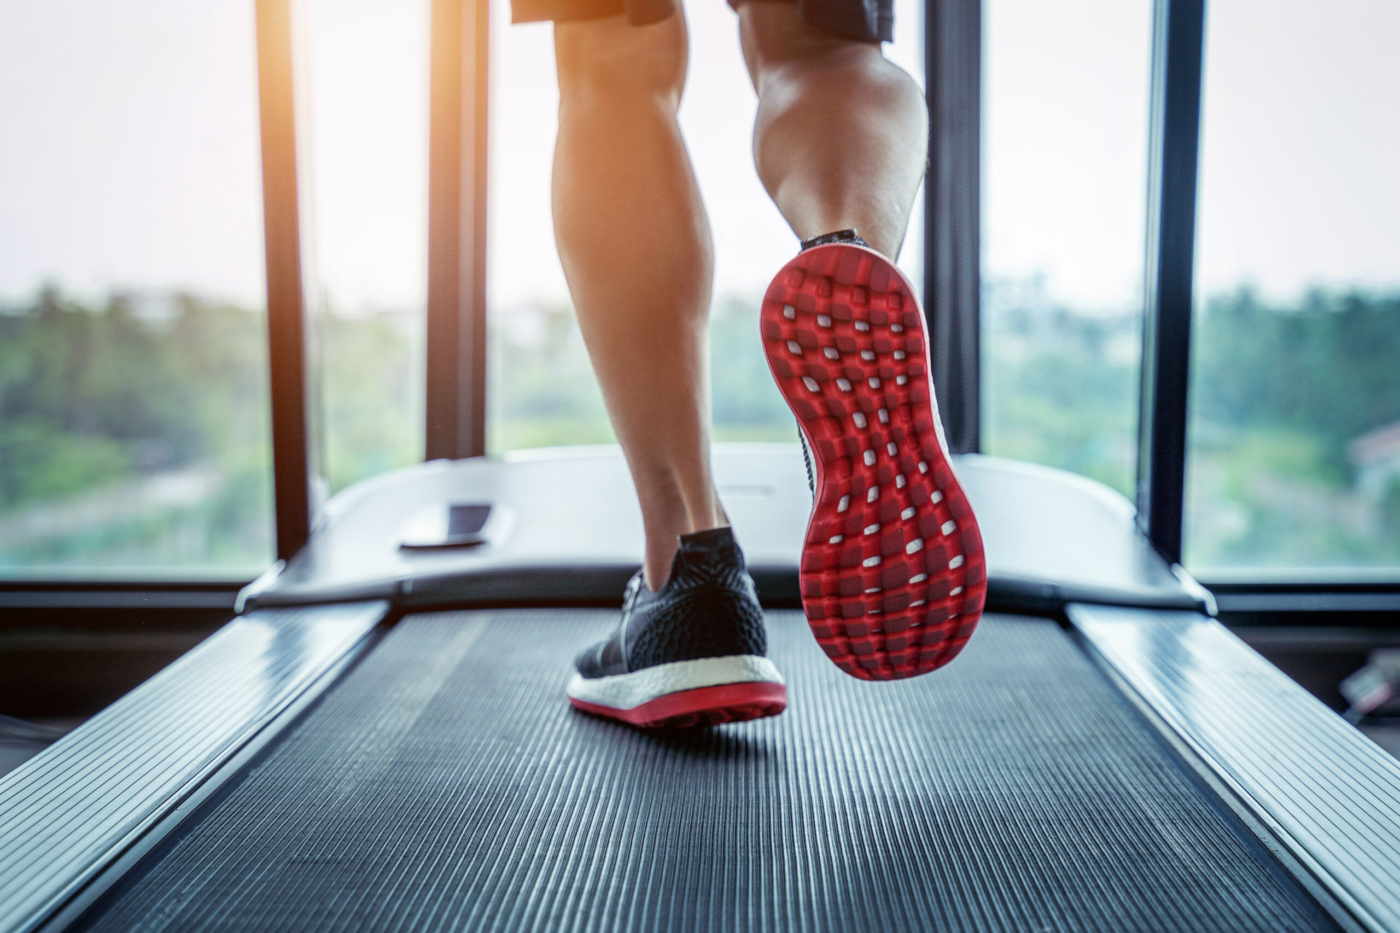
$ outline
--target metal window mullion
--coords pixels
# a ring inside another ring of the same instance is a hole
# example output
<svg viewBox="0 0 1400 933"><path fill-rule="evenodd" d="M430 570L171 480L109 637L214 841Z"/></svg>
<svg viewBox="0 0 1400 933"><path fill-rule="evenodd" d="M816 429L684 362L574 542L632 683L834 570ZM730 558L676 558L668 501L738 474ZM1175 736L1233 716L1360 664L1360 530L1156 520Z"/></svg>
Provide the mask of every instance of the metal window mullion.
<svg viewBox="0 0 1400 933"><path fill-rule="evenodd" d="M486 331L486 295L485 286L489 0L433 0L431 16L431 53L426 393L426 459L458 458L485 455Z"/></svg>
<svg viewBox="0 0 1400 933"><path fill-rule="evenodd" d="M927 0L925 11L925 73L929 120L928 168L924 192L924 298L930 333L933 377L949 447L956 453L976 452L980 447L980 168L981 0Z"/></svg>
<svg viewBox="0 0 1400 933"><path fill-rule="evenodd" d="M310 462L307 411L306 351L295 130L291 12L289 0L255 0L265 238L269 369L277 554L280 559L290 559L308 539L311 526Z"/></svg>
<svg viewBox="0 0 1400 933"><path fill-rule="evenodd" d="M1150 126L1143 352L1140 409L1137 499L1139 525L1158 552L1171 564L1182 561L1183 522L1195 230L1205 12L1205 0L1155 0Z"/></svg>

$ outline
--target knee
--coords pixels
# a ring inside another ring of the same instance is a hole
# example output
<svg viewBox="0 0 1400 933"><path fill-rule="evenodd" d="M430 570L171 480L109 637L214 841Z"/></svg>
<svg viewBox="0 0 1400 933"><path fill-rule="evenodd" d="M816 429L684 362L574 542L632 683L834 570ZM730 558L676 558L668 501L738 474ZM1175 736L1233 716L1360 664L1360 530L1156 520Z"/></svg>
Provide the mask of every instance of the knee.
<svg viewBox="0 0 1400 933"><path fill-rule="evenodd" d="M621 105L636 102L659 102L673 111L679 106L686 70L687 42L684 21L680 13L661 22L646 26L631 26L620 15L599 20L557 24L555 28L556 59L562 103Z"/></svg>

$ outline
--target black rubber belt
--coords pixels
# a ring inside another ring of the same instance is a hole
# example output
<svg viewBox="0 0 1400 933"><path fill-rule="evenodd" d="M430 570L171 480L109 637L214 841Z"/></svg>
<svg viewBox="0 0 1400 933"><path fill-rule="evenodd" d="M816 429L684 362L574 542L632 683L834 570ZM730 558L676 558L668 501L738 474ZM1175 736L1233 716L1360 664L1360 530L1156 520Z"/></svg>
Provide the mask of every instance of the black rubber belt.
<svg viewBox="0 0 1400 933"><path fill-rule="evenodd" d="M791 709L775 719L683 734L648 734L573 713L562 696L570 656L612 624L615 612L518 610L409 616L274 748L165 842L79 923L91 929L560 930L966 930L970 931L1291 930L1330 928L1326 919L1257 847L1204 800L1122 700L1055 623L990 615L962 657L943 671L912 681L872 685L851 679L828 664L795 612L770 615L771 653L789 680Z"/></svg>

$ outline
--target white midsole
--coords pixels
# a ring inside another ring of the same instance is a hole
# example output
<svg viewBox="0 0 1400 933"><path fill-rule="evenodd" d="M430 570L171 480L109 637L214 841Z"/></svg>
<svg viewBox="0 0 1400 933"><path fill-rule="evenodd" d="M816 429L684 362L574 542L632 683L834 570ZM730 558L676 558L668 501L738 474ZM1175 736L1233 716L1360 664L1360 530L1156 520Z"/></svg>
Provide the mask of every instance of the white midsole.
<svg viewBox="0 0 1400 933"><path fill-rule="evenodd" d="M630 709L664 695L699 688L733 683L766 682L783 684L784 680L771 660L761 656L737 655L666 663L630 673L594 678L584 678L576 672L565 690L570 698L617 709Z"/></svg>

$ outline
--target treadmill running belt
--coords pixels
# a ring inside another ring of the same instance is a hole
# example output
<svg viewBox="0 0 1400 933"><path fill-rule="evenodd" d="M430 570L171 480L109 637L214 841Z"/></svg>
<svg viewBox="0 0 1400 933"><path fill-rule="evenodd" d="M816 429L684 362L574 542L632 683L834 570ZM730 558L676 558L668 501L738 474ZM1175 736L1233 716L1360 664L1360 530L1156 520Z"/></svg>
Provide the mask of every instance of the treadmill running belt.
<svg viewBox="0 0 1400 933"><path fill-rule="evenodd" d="M503 610L409 616L279 741L167 839L78 922L86 929L565 930L1273 930L1333 929L1332 924L1245 832L1218 814L1065 633L1051 621L989 615L959 660L931 676L885 684L858 682L829 664L796 612L770 612L771 654L789 681L791 707L780 717L692 733L648 734L573 712L562 693L572 653L614 624L615 611Z"/></svg>

